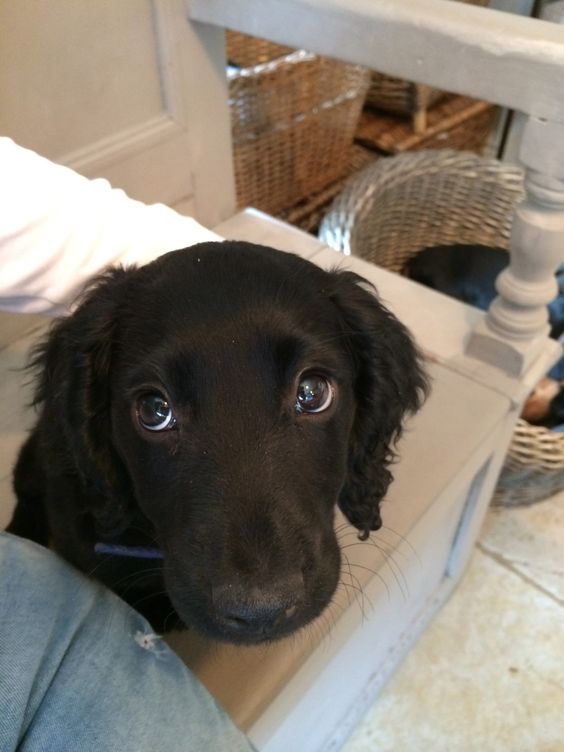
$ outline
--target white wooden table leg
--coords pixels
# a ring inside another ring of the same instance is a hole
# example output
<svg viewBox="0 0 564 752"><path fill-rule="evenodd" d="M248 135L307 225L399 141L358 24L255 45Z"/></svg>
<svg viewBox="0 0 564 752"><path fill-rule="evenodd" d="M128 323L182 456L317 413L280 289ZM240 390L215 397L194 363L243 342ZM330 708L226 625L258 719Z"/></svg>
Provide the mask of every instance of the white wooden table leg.
<svg viewBox="0 0 564 752"><path fill-rule="evenodd" d="M509 266L499 276L496 285L499 295L492 304L485 321L475 331L468 342L467 353L501 368L513 376L521 375L542 349L549 330L546 305L558 294L554 272L564 260L564 125L530 117L525 125L519 157L526 169L525 183L526 199L516 208L510 243L511 258Z"/></svg>

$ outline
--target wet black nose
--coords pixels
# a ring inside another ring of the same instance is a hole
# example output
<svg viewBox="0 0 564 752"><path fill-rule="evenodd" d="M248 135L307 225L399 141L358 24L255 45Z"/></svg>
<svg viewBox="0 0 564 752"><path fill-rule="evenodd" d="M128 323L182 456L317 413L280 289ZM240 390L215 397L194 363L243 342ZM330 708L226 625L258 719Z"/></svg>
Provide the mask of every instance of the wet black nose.
<svg viewBox="0 0 564 752"><path fill-rule="evenodd" d="M304 582L301 574L285 579L283 583L246 587L239 584L225 583L213 587L212 596L217 619L223 628L235 636L253 638L266 637L280 630L297 617L300 605L304 598Z"/></svg>

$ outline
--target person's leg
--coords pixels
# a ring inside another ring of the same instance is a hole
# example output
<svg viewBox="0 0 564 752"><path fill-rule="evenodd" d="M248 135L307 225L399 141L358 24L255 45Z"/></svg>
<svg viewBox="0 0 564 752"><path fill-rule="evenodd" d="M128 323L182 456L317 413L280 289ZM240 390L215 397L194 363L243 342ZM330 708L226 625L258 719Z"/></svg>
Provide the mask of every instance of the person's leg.
<svg viewBox="0 0 564 752"><path fill-rule="evenodd" d="M83 576L52 553L30 542L0 532L0 747L1 751L48 752L250 752L252 746L175 654L154 634L145 620L107 589Z"/></svg>

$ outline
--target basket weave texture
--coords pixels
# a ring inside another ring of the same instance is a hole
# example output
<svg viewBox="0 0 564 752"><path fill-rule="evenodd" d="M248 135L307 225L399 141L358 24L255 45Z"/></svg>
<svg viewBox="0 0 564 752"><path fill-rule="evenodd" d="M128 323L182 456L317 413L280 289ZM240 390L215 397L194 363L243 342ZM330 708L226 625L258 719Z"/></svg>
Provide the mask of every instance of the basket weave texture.
<svg viewBox="0 0 564 752"><path fill-rule="evenodd" d="M236 65L228 69L228 79L237 199L239 206L252 206L273 213L283 210L338 179L347 170L355 131L369 81L369 72L362 67L338 62L301 50L295 50L235 32L226 32L228 62Z"/></svg>
<svg viewBox="0 0 564 752"><path fill-rule="evenodd" d="M482 153L487 147L490 135L497 120L499 108L486 102L473 100L467 97L450 95L428 113L425 132L415 133L410 123L406 119L365 109L361 115L355 137L357 142L368 148L377 150L381 153L394 154L425 149L442 149L447 148Z"/></svg>
<svg viewBox="0 0 564 752"><path fill-rule="evenodd" d="M453 244L479 244L507 248L514 206L524 195L522 171L517 167L463 152L430 150L408 153L380 160L354 177L336 199L321 224L318 235L322 241L343 253L356 255L401 274L408 259L426 247ZM532 426L522 419L517 424L494 498L494 503L507 505L532 503L564 489L564 436L545 428Z"/></svg>

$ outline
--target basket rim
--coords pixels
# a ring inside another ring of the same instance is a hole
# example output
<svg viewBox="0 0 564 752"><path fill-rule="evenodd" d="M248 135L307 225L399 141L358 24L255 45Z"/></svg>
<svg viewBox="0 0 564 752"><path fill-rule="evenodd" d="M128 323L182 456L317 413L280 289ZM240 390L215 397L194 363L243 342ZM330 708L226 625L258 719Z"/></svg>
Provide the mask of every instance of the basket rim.
<svg viewBox="0 0 564 752"><path fill-rule="evenodd" d="M321 59L321 56L302 49L299 49L285 55L278 56L268 61L252 65L239 67L231 66L227 67L227 79L229 82L240 78L247 78L262 75L267 72L271 72L284 65L294 65L301 62L310 61Z"/></svg>
<svg viewBox="0 0 564 752"><path fill-rule="evenodd" d="M493 157L485 157L470 151L447 149L423 149L415 151L410 151L387 157L367 166L349 179L341 192L334 200L323 218L318 231L318 239L347 256L352 254L351 235L356 218L371 205L375 191L395 177L398 181L408 179L415 170L429 168L429 174L442 172L447 168L477 170L484 176L489 172L493 175L503 176L503 180L512 181L522 185L524 178L524 169L518 165L504 162Z"/></svg>

